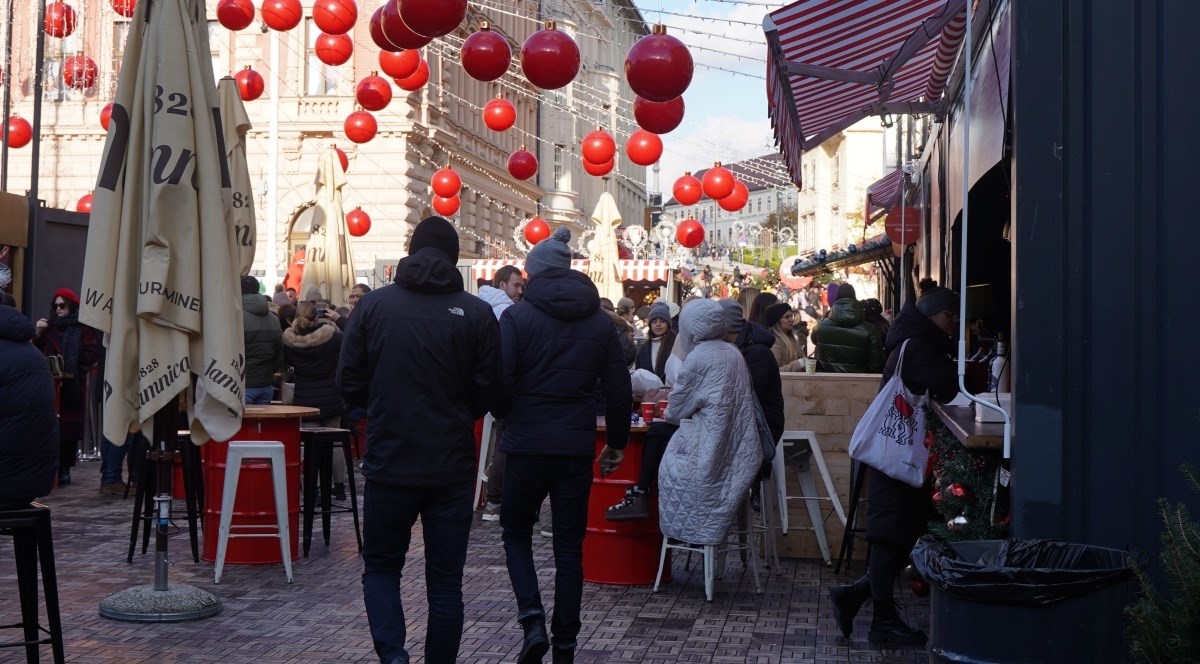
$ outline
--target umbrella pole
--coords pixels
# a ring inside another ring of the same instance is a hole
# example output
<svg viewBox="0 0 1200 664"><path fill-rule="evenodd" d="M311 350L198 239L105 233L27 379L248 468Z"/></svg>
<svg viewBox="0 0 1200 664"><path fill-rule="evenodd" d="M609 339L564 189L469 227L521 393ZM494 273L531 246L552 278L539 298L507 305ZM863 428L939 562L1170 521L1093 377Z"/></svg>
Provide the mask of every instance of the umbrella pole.
<svg viewBox="0 0 1200 664"><path fill-rule="evenodd" d="M154 442L149 452L150 460L155 463L156 483L158 495L154 496L155 510L155 562L154 591L168 591L167 570L168 562L168 537L170 525L170 511L172 494L173 464L178 435L177 414L174 403L157 412L154 418Z"/></svg>

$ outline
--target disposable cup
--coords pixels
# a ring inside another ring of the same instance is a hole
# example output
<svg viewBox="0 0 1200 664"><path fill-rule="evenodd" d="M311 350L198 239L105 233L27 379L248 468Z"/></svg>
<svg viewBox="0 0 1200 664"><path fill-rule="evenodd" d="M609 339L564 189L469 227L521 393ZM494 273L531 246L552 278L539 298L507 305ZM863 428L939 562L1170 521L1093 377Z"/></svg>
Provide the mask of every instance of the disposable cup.
<svg viewBox="0 0 1200 664"><path fill-rule="evenodd" d="M654 419L655 413L655 403L642 403L641 410L642 419L649 423Z"/></svg>
<svg viewBox="0 0 1200 664"><path fill-rule="evenodd" d="M806 365L805 369L807 374L816 374L816 365L817 363L815 358L806 358Z"/></svg>

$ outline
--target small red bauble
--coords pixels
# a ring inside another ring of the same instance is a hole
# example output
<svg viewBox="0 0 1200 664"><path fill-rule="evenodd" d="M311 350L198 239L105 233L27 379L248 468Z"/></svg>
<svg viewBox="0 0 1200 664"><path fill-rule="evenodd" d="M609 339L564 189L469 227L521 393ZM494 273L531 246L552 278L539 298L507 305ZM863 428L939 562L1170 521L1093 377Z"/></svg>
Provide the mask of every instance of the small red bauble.
<svg viewBox="0 0 1200 664"><path fill-rule="evenodd" d="M598 164L590 162L586 159L582 160L584 170L590 175L600 177L609 174L615 165L615 156L603 163Z"/></svg>
<svg viewBox="0 0 1200 664"><path fill-rule="evenodd" d="M441 216L445 217L454 215L459 210L461 203L459 196L445 197L434 195L432 199L432 207Z"/></svg>
<svg viewBox="0 0 1200 664"><path fill-rule="evenodd" d="M350 60L353 53L353 40L348 34L335 34L321 33L317 38L314 47L315 55L325 64L335 66L343 64Z"/></svg>
<svg viewBox="0 0 1200 664"><path fill-rule="evenodd" d="M24 147L30 143L32 139L32 128L29 122L20 116L13 116L8 119L8 135L9 147L14 148L20 148Z"/></svg>
<svg viewBox="0 0 1200 664"><path fill-rule="evenodd" d="M251 0L220 0L217 9L217 19L222 26L232 31L239 31L245 29L253 22L255 14L255 8Z"/></svg>
<svg viewBox="0 0 1200 664"><path fill-rule="evenodd" d="M341 35L350 31L354 26L357 20L357 7L354 0L315 0L312 9L312 16L314 24L323 32L332 35Z"/></svg>
<svg viewBox="0 0 1200 664"><path fill-rule="evenodd" d="M253 101L261 97L265 89L265 82L262 76L247 65L243 70L237 72L234 76L241 98L245 101Z"/></svg>
<svg viewBox="0 0 1200 664"><path fill-rule="evenodd" d="M616 145L612 136L602 130L597 129L585 136L582 142L581 151L584 160L599 165L613 159L616 152Z"/></svg>
<svg viewBox="0 0 1200 664"><path fill-rule="evenodd" d="M408 77L403 79L395 79L397 86L409 92L413 92L424 86L428 81L430 72L427 61L422 59L419 63L416 71Z"/></svg>
<svg viewBox="0 0 1200 664"><path fill-rule="evenodd" d="M86 213L90 214L93 207L93 193L88 193L83 196L77 201L76 210L78 212Z"/></svg>
<svg viewBox="0 0 1200 664"><path fill-rule="evenodd" d="M286 32L296 27L303 18L303 10L299 0L263 0L260 11L263 22L270 28L280 32Z"/></svg>
<svg viewBox="0 0 1200 664"><path fill-rule="evenodd" d="M676 230L676 239L680 244L686 248L694 248L700 245L705 240L705 229L697 220L689 218L680 223Z"/></svg>
<svg viewBox="0 0 1200 664"><path fill-rule="evenodd" d="M703 190L704 194L715 200L719 200L731 194L734 188L734 178L731 172L727 169L721 166L720 162L716 162L713 168L707 170L703 176L702 181Z"/></svg>
<svg viewBox="0 0 1200 664"><path fill-rule="evenodd" d="M932 430L926 432L923 442L925 448L930 449L936 441L936 436Z"/></svg>
<svg viewBox="0 0 1200 664"><path fill-rule="evenodd" d="M961 499L967 497L969 492L966 487L959 483L952 483L947 489L952 497Z"/></svg>
<svg viewBox="0 0 1200 664"><path fill-rule="evenodd" d="M912 582L910 587L913 594L918 597L926 597L930 594L930 589L927 582L920 578L915 578Z"/></svg>
<svg viewBox="0 0 1200 664"><path fill-rule="evenodd" d="M938 504L943 500L943 496L941 491L934 491L931 496L931 500L934 505Z"/></svg>
<svg viewBox="0 0 1200 664"><path fill-rule="evenodd" d="M421 48L431 42L432 38L414 32L404 21L400 13L400 0L390 0L381 7L382 11L380 15L380 27L385 39L398 48L405 49Z"/></svg>
<svg viewBox="0 0 1200 664"><path fill-rule="evenodd" d="M699 201L703 194L702 184L699 179L695 177L689 172L685 172L685 175L676 180L673 186L672 194L676 201L682 205L687 206L693 205Z"/></svg>
<svg viewBox="0 0 1200 664"><path fill-rule="evenodd" d="M654 102L666 102L681 96L690 84L694 69L693 60L687 47L678 39L666 33L665 28L662 24L654 26L652 34L642 37L630 48L625 61L626 78L632 90L639 96Z"/></svg>
<svg viewBox="0 0 1200 664"><path fill-rule="evenodd" d="M129 18L133 16L136 6L136 0L111 0L111 5L114 11L119 15L125 18Z"/></svg>
<svg viewBox="0 0 1200 664"><path fill-rule="evenodd" d="M98 73L98 67L92 59L83 55L74 55L63 60L62 69L63 82L69 87L79 90L90 89L95 85Z"/></svg>
<svg viewBox="0 0 1200 664"><path fill-rule="evenodd" d="M361 144L368 142L374 138L377 132L378 128L377 122L371 113L364 111L355 111L348 116L344 123L344 130L348 139L355 143Z"/></svg>
<svg viewBox="0 0 1200 664"><path fill-rule="evenodd" d="M356 237L360 237L369 232L371 225L371 218L361 207L357 207L345 215L345 219L347 226L347 230L350 235Z"/></svg>
<svg viewBox="0 0 1200 664"><path fill-rule="evenodd" d="M638 165L645 166L653 165L661 156L663 151L663 143L659 136L642 128L631 135L626 145L626 153L632 162Z"/></svg>
<svg viewBox="0 0 1200 664"><path fill-rule="evenodd" d="M334 150L336 154L344 173L348 170L348 157L345 152L336 146L333 146L333 150Z"/></svg>
<svg viewBox="0 0 1200 664"><path fill-rule="evenodd" d="M392 91L391 84L385 79L374 72L358 83L355 91L356 99L363 108L369 111L379 111L385 108L390 102L392 98Z"/></svg>
<svg viewBox="0 0 1200 664"><path fill-rule="evenodd" d="M422 60L419 50L406 50L392 51L381 50L378 58L381 70L386 74L394 79L403 79L412 76L417 70Z"/></svg>
<svg viewBox="0 0 1200 664"><path fill-rule="evenodd" d="M70 36L75 31L77 24L77 15L72 6L60 1L48 3L45 8L44 29L45 33L53 37L64 38Z"/></svg>
<svg viewBox="0 0 1200 664"><path fill-rule="evenodd" d="M437 38L453 32L463 21L467 12L467 0L403 0L399 7L400 14L406 24L414 33L431 38Z"/></svg>
<svg viewBox="0 0 1200 664"><path fill-rule="evenodd" d="M109 102L100 110L100 123L103 129L107 131L109 127L113 105L113 103Z"/></svg>
<svg viewBox="0 0 1200 664"><path fill-rule="evenodd" d="M719 206L726 211L734 212L739 211L744 208L748 201L749 194L748 189L741 181L735 181L733 191L727 196L717 201Z"/></svg>
<svg viewBox="0 0 1200 664"><path fill-rule="evenodd" d="M561 88L570 83L578 73L580 66L580 52L577 44L568 34L556 28L554 22L546 22L545 28L536 32L526 39L520 51L520 66L525 77L535 86L545 90Z"/></svg>
<svg viewBox="0 0 1200 664"><path fill-rule="evenodd" d="M551 230L548 224L540 217L535 216L528 220L524 228L523 233L526 241L533 245L551 236Z"/></svg>
<svg viewBox="0 0 1200 664"><path fill-rule="evenodd" d="M497 97L486 104L482 112L484 124L494 131L504 131L512 127L516 120L516 110L512 103L502 98Z"/></svg>
<svg viewBox="0 0 1200 664"><path fill-rule="evenodd" d="M486 82L496 80L508 71L512 56L510 45L505 37L491 30L485 21L480 29L467 37L463 44L460 57L461 65L468 75L477 80Z"/></svg>
<svg viewBox="0 0 1200 664"><path fill-rule="evenodd" d="M461 178L452 168L446 167L436 171L431 181L431 186L435 194L444 197L449 197L457 195L461 188Z"/></svg>
<svg viewBox="0 0 1200 664"><path fill-rule="evenodd" d="M683 97L681 96L666 102L652 102L640 97L635 97L633 108L635 120L640 127L655 134L665 134L677 128L684 118L685 108Z"/></svg>
<svg viewBox="0 0 1200 664"><path fill-rule="evenodd" d="M507 162L507 168L510 174L515 178L519 180L527 180L536 174L538 167L538 161L534 155L522 146L519 150L511 154Z"/></svg>

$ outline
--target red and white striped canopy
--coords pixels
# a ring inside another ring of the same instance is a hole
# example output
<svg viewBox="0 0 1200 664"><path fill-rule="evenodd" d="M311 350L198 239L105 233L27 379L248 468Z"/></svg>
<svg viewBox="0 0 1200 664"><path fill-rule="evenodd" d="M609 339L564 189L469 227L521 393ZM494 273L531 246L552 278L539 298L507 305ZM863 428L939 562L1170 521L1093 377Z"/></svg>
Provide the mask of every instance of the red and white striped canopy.
<svg viewBox="0 0 1200 664"><path fill-rule="evenodd" d="M867 226L874 223L889 210L899 203L901 188L904 181L904 172L898 169L885 176L868 187L866 193Z"/></svg>
<svg viewBox="0 0 1200 664"><path fill-rule="evenodd" d="M623 259L619 261L621 269L621 277L623 281L660 282L665 282L670 279L672 268L669 262L664 260L645 260ZM473 275L476 280L490 281L498 269L506 265L512 265L523 270L524 262L520 260L490 259L476 260L472 265ZM571 264L571 268L582 272L587 272L589 264L588 259L574 259Z"/></svg>

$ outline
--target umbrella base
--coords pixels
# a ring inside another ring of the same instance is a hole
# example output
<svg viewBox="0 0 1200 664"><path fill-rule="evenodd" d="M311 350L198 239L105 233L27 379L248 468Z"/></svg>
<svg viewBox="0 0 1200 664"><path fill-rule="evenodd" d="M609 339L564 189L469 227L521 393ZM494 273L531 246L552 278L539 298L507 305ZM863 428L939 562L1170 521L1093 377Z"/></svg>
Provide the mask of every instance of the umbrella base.
<svg viewBox="0 0 1200 664"><path fill-rule="evenodd" d="M100 602L100 616L110 619L131 622L178 622L208 618L220 612L221 604L217 598L206 591L187 585L176 585L164 590L155 590L153 585L141 585L113 593Z"/></svg>

